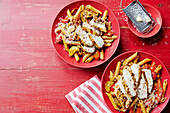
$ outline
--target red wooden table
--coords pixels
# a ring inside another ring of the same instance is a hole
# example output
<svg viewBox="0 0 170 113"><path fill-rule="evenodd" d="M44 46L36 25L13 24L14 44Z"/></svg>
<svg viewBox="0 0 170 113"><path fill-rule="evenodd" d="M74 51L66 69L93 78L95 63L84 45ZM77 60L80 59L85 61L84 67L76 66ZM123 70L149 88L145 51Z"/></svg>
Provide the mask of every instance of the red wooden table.
<svg viewBox="0 0 170 113"><path fill-rule="evenodd" d="M142 50L150 53L156 56L163 62L170 73L170 15L170 0L140 0L140 2L150 4L160 11L163 21L162 27L158 34L149 39L142 39L135 36L129 29L127 23L127 18L120 8L120 0L97 0L102 3L103 3L112 10L118 19L121 31L121 40L118 49L111 59L102 65L91 69L83 69L72 66L63 61L56 53L50 37L50 30L52 22L58 11L73 0L26 0L1 0L0 3L0 51L0 113L16 113L37 112L39 113L44 112L48 113L61 112L67 112L69 113L74 112L73 110L64 96L76 87L90 78L95 75L97 75L101 78L102 73L109 62L116 56L124 52L131 50ZM168 107L170 105L170 101L169 103L162 113L169 113L170 111ZM125 5L129 4L133 0L124 0L126 1Z"/></svg>

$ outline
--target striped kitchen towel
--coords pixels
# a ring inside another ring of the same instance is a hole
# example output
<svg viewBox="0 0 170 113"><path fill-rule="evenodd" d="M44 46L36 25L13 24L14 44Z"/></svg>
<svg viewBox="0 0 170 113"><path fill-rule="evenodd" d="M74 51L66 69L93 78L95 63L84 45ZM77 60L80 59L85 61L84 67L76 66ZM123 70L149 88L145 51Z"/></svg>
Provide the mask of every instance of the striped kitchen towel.
<svg viewBox="0 0 170 113"><path fill-rule="evenodd" d="M76 88L72 91L66 95L65 96L73 108L76 113L112 113L106 105L103 99L101 91L101 82L97 75L96 75L89 80L83 83Z"/></svg>

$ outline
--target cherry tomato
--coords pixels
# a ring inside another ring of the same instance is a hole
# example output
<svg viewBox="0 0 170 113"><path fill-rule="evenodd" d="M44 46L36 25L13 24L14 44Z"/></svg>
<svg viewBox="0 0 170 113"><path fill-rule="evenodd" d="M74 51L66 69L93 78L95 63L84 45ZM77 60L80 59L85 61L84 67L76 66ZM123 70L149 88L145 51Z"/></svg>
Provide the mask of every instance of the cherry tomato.
<svg viewBox="0 0 170 113"><path fill-rule="evenodd" d="M154 62L152 62L150 68L151 71L154 71L156 68L156 63Z"/></svg>
<svg viewBox="0 0 170 113"><path fill-rule="evenodd" d="M99 60L100 56L100 53L98 49L94 54L94 58L97 60Z"/></svg>
<svg viewBox="0 0 170 113"><path fill-rule="evenodd" d="M67 24L70 19L66 18L62 20L61 21L61 22L66 24L66 22Z"/></svg>
<svg viewBox="0 0 170 113"><path fill-rule="evenodd" d="M137 108L135 113L143 113L141 109L142 108Z"/></svg>
<svg viewBox="0 0 170 113"><path fill-rule="evenodd" d="M62 42L62 32L60 32L56 37L56 42L58 43Z"/></svg>
<svg viewBox="0 0 170 113"><path fill-rule="evenodd" d="M156 78L156 74L157 73L153 72L152 73L153 80L157 79Z"/></svg>
<svg viewBox="0 0 170 113"><path fill-rule="evenodd" d="M113 92L114 90L114 85L112 85L110 90Z"/></svg>

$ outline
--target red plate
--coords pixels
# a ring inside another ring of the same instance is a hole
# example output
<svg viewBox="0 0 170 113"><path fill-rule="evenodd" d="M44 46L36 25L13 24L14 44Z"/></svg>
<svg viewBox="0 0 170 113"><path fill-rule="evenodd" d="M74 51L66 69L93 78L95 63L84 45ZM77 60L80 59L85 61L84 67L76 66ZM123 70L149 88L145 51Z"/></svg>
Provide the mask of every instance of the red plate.
<svg viewBox="0 0 170 113"><path fill-rule="evenodd" d="M58 54L62 59L68 63L77 67L86 68L94 67L99 65L107 61L115 52L118 46L120 38L120 28L117 19L111 10L106 6L98 2L89 0L85 0L81 1L76 1L69 4L64 7L57 15L54 20L53 25L52 23L51 35L53 43L54 46ZM60 20L58 19L65 17L67 14L67 9L71 9L71 10L77 7L77 8L83 4L86 6L87 5L91 5L103 12L106 10L108 10L109 14L108 19L109 17L109 21L113 22L112 23L114 33L119 37L117 39L113 41L112 46L106 49L105 54L105 59L103 62L102 60L98 61L94 60L90 63L84 63L82 62L82 58L80 58L80 62L76 62L75 58L69 56L68 52L65 51L64 48L63 44L58 44L55 43L55 39L56 35L55 35L54 31L56 27L56 25Z"/></svg>
<svg viewBox="0 0 170 113"><path fill-rule="evenodd" d="M156 24L156 25L153 30L148 33L149 34L144 35L136 30L136 28L134 28L130 19L128 17L128 25L130 29L133 33L139 37L144 38L148 38L154 36L160 29L162 25L162 18L158 10L152 6L147 4L142 4L144 7L148 12L148 14L149 12L154 20L155 20Z"/></svg>
<svg viewBox="0 0 170 113"><path fill-rule="evenodd" d="M110 109L115 113L122 113L124 112L120 112L115 109L114 108L111 103L106 94L105 85L105 83L109 80L109 76L110 72L111 71L115 70L117 63L117 62L122 60L130 56L136 52L137 51L129 51L131 52L126 52L118 56L111 61L106 68L102 76L102 85L101 83L102 90L102 94L105 102ZM170 97L170 78L167 68L165 66L159 59L152 55L146 52L138 51L139 55L139 60L143 60L145 58L153 59L151 60L154 61L157 65L161 64L163 68L161 74L162 79L161 80L163 83L163 80L168 79L168 83L167 90L165 96L166 97L167 97L166 101L165 102L160 104L154 109L153 109L151 113L159 113L164 109L167 104Z"/></svg>

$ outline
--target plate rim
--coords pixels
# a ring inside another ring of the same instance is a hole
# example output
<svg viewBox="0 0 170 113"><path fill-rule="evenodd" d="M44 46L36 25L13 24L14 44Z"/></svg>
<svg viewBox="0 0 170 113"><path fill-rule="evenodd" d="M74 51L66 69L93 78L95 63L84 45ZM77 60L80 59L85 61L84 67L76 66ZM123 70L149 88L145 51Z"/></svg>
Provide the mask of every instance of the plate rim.
<svg viewBox="0 0 170 113"><path fill-rule="evenodd" d="M75 0L77 1L73 1L63 6L56 15L53 20L51 26L50 31L50 35L53 46L55 50L62 60L63 60L67 63L73 66L81 68L91 68L96 67L103 64L111 58L116 51L119 45L120 41L120 27L119 23L117 18L113 12L109 7L104 4L98 1L92 0ZM94 65L92 65L80 66L76 64L71 64L73 63L69 62L59 54L55 47L53 39L53 26L55 26L55 23L54 25L56 18L57 20L57 17L62 10L66 7L72 4L74 4L78 2L86 2L84 1L91 2L95 2L102 5L102 6L106 7L109 11L109 13L111 13L113 15L117 25L118 25L118 33L119 35L117 37L119 38L115 39L119 41L116 43L116 45L115 50L113 52L108 58L101 62Z"/></svg>

